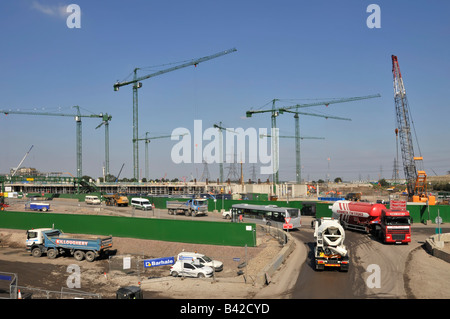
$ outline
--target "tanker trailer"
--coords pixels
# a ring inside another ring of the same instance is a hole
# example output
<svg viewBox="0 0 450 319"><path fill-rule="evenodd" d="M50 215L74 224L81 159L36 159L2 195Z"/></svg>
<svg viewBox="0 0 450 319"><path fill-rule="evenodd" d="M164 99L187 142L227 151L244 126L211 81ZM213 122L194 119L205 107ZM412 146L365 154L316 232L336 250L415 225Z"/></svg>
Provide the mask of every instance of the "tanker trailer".
<svg viewBox="0 0 450 319"><path fill-rule="evenodd" d="M332 206L332 217L339 220L344 229L355 230L368 233L375 230L379 224L381 219L381 212L387 208L382 204L374 204L366 202L356 202L344 200L340 200L335 202Z"/></svg>

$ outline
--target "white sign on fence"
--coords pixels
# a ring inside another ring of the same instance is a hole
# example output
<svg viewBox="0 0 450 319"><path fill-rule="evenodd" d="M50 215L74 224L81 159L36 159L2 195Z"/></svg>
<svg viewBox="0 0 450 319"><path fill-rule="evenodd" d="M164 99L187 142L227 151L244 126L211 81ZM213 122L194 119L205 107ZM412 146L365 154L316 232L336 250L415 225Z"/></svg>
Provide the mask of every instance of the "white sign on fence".
<svg viewBox="0 0 450 319"><path fill-rule="evenodd" d="M123 267L124 271L126 269L130 269L131 267L131 257L124 257L123 260Z"/></svg>

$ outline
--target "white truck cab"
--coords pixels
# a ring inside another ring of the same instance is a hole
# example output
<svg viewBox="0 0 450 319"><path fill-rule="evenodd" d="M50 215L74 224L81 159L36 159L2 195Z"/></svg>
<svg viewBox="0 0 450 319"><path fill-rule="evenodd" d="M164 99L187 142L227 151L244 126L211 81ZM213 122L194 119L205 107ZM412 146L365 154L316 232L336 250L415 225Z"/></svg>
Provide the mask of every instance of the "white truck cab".
<svg viewBox="0 0 450 319"><path fill-rule="evenodd" d="M44 238L43 234L44 232L48 232L54 230L54 234L55 236L61 234L61 231L56 229L48 228L37 228L39 229L35 229L27 230L26 234L27 234L26 244L27 248L30 248L34 245L39 245L44 243Z"/></svg>

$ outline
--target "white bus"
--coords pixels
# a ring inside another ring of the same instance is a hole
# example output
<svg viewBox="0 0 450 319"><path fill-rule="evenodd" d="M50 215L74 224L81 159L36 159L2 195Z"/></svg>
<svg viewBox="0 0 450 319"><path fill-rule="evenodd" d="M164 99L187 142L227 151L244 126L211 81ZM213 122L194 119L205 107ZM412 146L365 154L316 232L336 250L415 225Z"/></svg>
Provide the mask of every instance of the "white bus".
<svg viewBox="0 0 450 319"><path fill-rule="evenodd" d="M262 205L240 204L232 205L231 214L231 222L240 222L240 215L245 221L249 219L255 222L261 222L267 225L282 228L286 222L286 218L288 218L289 222L292 226L293 229L301 227L301 214L298 208L283 207L279 207L275 205Z"/></svg>

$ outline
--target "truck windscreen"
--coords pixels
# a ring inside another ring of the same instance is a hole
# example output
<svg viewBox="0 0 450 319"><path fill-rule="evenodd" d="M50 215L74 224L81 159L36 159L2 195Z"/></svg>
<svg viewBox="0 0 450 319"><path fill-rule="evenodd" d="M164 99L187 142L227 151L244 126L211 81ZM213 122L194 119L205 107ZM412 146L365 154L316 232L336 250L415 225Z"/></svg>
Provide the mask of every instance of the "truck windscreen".
<svg viewBox="0 0 450 319"><path fill-rule="evenodd" d="M385 221L386 223L386 225L392 225L390 226L397 225L410 225L410 221L409 217L386 217Z"/></svg>
<svg viewBox="0 0 450 319"><path fill-rule="evenodd" d="M27 239L33 239L37 237L37 232L31 231L27 231Z"/></svg>

